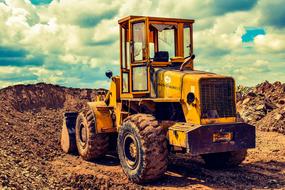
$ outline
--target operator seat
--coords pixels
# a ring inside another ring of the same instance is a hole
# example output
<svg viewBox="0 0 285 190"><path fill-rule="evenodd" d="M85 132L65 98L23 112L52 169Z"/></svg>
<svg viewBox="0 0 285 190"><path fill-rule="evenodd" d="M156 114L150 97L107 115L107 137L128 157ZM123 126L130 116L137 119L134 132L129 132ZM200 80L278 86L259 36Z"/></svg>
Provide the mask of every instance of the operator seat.
<svg viewBox="0 0 285 190"><path fill-rule="evenodd" d="M169 53L166 51L157 51L159 52L155 52L154 58L153 61L158 62L168 62L169 60Z"/></svg>

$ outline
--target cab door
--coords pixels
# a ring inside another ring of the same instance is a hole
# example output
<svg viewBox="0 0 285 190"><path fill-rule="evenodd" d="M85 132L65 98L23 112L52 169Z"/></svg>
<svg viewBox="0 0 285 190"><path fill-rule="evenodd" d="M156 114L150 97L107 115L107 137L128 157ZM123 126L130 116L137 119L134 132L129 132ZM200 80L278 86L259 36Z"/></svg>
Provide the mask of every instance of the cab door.
<svg viewBox="0 0 285 190"><path fill-rule="evenodd" d="M149 62L148 40L148 23L147 19L143 18L144 19L134 19L130 20L130 24L129 28L131 29L129 34L130 38L130 52L131 56L130 73L130 83L131 93L135 96L146 96L149 94L150 90L150 78L148 62Z"/></svg>

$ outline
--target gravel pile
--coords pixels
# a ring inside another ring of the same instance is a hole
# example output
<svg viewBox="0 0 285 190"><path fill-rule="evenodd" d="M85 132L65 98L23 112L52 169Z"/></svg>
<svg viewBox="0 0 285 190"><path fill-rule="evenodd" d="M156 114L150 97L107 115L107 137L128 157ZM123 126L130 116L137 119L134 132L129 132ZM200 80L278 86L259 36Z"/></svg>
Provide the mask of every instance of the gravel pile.
<svg viewBox="0 0 285 190"><path fill-rule="evenodd" d="M0 189L7 187L14 189L41 189L45 187L54 188L64 187L62 180L68 180L56 175L51 169L50 161L59 156L63 156L60 146L60 134L62 122L62 116L65 111L72 111L79 110L85 102L96 99L97 91L89 89L79 89L67 88L46 84L41 83L34 85L18 85L6 88L0 90Z"/></svg>
<svg viewBox="0 0 285 190"><path fill-rule="evenodd" d="M60 147L60 133L64 111L77 111L88 101L94 101L98 96L98 90L68 88L40 83L35 85L17 85L0 90L0 189L150 189L179 189L183 188L194 189L242 189L285 188L284 175L285 169L284 162L285 154L284 150L285 138L282 134L257 131L257 148L250 151L249 156L242 167L219 171L207 170L199 158L190 161L190 157L171 161L168 171L164 177L156 182L143 185L137 185L129 182L122 170L117 158L105 158L100 161L88 162L84 161L77 155L64 155ZM284 132L284 110L282 99L284 95L284 84L278 83L271 84L267 82L253 88L241 88L238 106L242 116L246 121L256 125L263 130L268 130Z"/></svg>
<svg viewBox="0 0 285 190"><path fill-rule="evenodd" d="M285 134L285 85L280 82L270 83L266 81L253 88L245 88L239 87L237 95L238 102L237 103L237 108L240 115L245 121L256 126L260 129L264 131L275 131L280 133Z"/></svg>

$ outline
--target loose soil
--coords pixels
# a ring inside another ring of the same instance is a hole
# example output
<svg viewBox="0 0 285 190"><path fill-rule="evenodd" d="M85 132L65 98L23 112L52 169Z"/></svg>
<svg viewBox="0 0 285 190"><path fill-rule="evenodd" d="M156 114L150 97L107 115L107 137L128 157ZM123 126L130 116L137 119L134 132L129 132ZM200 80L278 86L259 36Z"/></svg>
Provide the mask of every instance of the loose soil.
<svg viewBox="0 0 285 190"><path fill-rule="evenodd" d="M202 160L198 157L192 157L185 155L171 155L168 170L163 178L151 183L140 185L129 182L122 170L116 155L110 154L101 159L90 162L83 161L78 155L65 155L60 148L60 133L64 111L72 111L80 109L85 102L95 100L98 95L98 90L82 89L74 89L44 84L21 85L0 89L0 189L183 189L285 189L285 136L280 133L257 130L257 148L249 150L248 157L242 165L236 168L213 170L206 168Z"/></svg>

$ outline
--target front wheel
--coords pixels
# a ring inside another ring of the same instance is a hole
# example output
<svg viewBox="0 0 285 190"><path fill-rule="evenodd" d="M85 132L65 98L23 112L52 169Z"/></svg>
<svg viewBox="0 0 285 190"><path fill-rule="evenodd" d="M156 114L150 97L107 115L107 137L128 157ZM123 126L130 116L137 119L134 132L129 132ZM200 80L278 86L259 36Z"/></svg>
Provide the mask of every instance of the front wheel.
<svg viewBox="0 0 285 190"><path fill-rule="evenodd" d="M224 152L218 153L214 153L202 155L202 158L207 166L211 168L222 168L233 167L237 166L242 163L245 159L247 154L247 150L241 150L239 151Z"/></svg>
<svg viewBox="0 0 285 190"><path fill-rule="evenodd" d="M76 143L79 155L85 160L89 161L90 160L98 158L102 156L108 151L109 139L107 134L96 134L96 125L95 121L96 119L92 111L93 110L89 110L81 113L77 116L75 131L76 129Z"/></svg>
<svg viewBox="0 0 285 190"><path fill-rule="evenodd" d="M124 172L128 177L132 181L136 183L141 183L159 178L164 174L167 168L168 157L168 153L166 140L165 133L162 127L158 125L157 121L152 115L144 114L136 114L130 116L126 118L122 126L119 131L118 136L118 140L117 145L119 158Z"/></svg>

